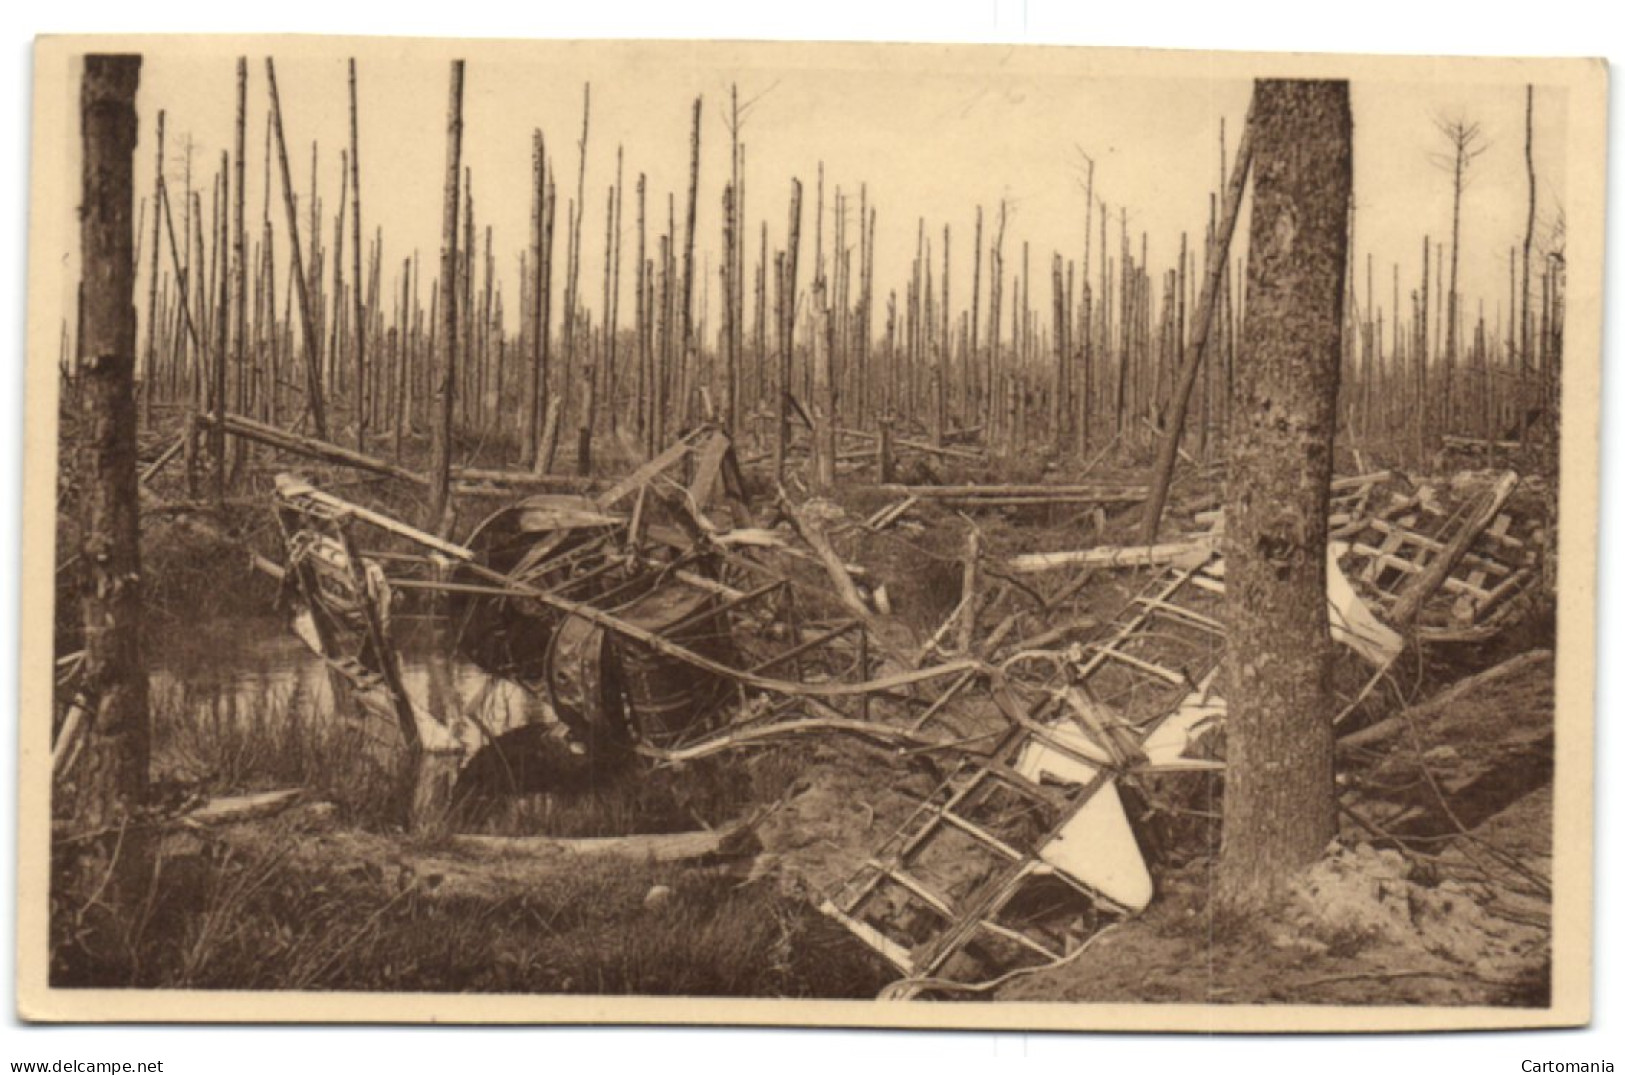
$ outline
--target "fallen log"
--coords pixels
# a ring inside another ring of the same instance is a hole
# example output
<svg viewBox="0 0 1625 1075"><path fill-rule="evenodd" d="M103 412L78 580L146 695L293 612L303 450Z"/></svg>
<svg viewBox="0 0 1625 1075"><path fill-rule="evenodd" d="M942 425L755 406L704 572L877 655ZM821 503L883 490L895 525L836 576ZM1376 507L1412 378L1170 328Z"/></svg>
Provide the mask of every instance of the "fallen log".
<svg viewBox="0 0 1625 1075"><path fill-rule="evenodd" d="M69 706L66 716L53 744L52 753L52 772L54 777L61 778L70 770L80 751L80 745L88 723L87 712L88 704L84 694L76 694Z"/></svg>
<svg viewBox="0 0 1625 1075"><path fill-rule="evenodd" d="M178 438L141 472L139 484L144 485L148 483L175 457L181 453L187 442L185 432Z"/></svg>
<svg viewBox="0 0 1625 1075"><path fill-rule="evenodd" d="M875 643L889 657L906 667L910 666L910 656L887 640L879 628L878 620L863 599L845 565L817 524L794 506L784 488L780 486L778 491L780 504L792 526L814 553L830 580L841 603L862 621Z"/></svg>
<svg viewBox="0 0 1625 1075"><path fill-rule="evenodd" d="M181 824L211 826L262 819L280 813L293 805L303 797L304 791L298 788L213 799L176 819Z"/></svg>
<svg viewBox="0 0 1625 1075"><path fill-rule="evenodd" d="M909 496L901 500L880 509L876 512L863 524L867 529L877 532L885 529L918 503L918 497Z"/></svg>
<svg viewBox="0 0 1625 1075"><path fill-rule="evenodd" d="M427 488L428 477L404 467L327 442L295 434L236 415L226 415L222 423L226 433L279 450L301 455L334 465L365 471ZM461 493L485 492L480 487L538 488L587 491L601 484L598 479L530 472L455 466L450 473ZM195 419L199 426L212 427L217 423L213 416L200 414ZM148 469L154 471L181 447L179 443Z"/></svg>
<svg viewBox="0 0 1625 1075"><path fill-rule="evenodd" d="M675 465L689 452L700 431L695 431L682 438L617 482L608 490L598 496L597 502L601 509L609 509L654 479L659 474Z"/></svg>
<svg viewBox="0 0 1625 1075"><path fill-rule="evenodd" d="M1440 442L1447 448L1487 451L1492 449L1506 451L1516 451L1521 449L1522 445L1518 440L1501 440L1491 441L1480 438L1474 438L1452 435L1443 435Z"/></svg>
<svg viewBox="0 0 1625 1075"><path fill-rule="evenodd" d="M849 734L890 745L905 746L924 746L939 745L937 740L913 731L875 722L833 716L753 726L709 738L688 747L665 749L644 745L638 747L638 753L659 761L673 763L686 762L781 738L832 733ZM965 669L964 677L974 677L975 669Z"/></svg>
<svg viewBox="0 0 1625 1075"><path fill-rule="evenodd" d="M1041 497L1090 499L1102 502L1136 502L1145 498L1147 489L1141 485L1117 485L1108 483L1077 485L1039 484L934 485L904 485L886 482L882 487L900 495L912 496L922 499L963 499L989 497Z"/></svg>
<svg viewBox="0 0 1625 1075"><path fill-rule="evenodd" d="M285 499L305 499L318 504L329 510L343 513L424 546L465 562L475 560L475 554L467 547L450 542L390 517L320 490L294 475L280 473L276 479L276 489L279 496Z"/></svg>
<svg viewBox="0 0 1625 1075"><path fill-rule="evenodd" d="M977 597L980 550L980 532L973 527L968 531L962 578L962 617L959 622L958 633L958 648L961 653L971 653L976 623Z"/></svg>
<svg viewBox="0 0 1625 1075"><path fill-rule="evenodd" d="M157 833L168 833L187 829L194 830L262 819L279 814L302 800L305 794L304 790L296 788L211 799L194 808L157 816L147 816L129 822L91 830L75 831L72 820L64 819L53 820L51 830L53 840L62 843L80 843L122 835L126 828Z"/></svg>
<svg viewBox="0 0 1625 1075"><path fill-rule="evenodd" d="M249 565L252 570L259 571L275 581L280 582L286 577L286 569L256 552L249 550Z"/></svg>
<svg viewBox="0 0 1625 1075"><path fill-rule="evenodd" d="M1014 652L1046 648L1066 640L1075 635L1084 634L1099 626L1099 622L1091 617L1079 617L1052 628L1010 644L1007 649ZM987 652L994 652L990 647Z"/></svg>
<svg viewBox="0 0 1625 1075"><path fill-rule="evenodd" d="M1137 502L1138 498L1121 499L1114 496L1108 497L1089 495L983 497L959 498L944 498L939 502L946 507L968 510L1016 507L1035 507L1126 502L1130 503Z"/></svg>
<svg viewBox="0 0 1625 1075"><path fill-rule="evenodd" d="M1143 546L1104 546L1093 549L1017 555L1009 561L1009 569L1017 573L1038 573L1062 567L1078 565L1095 568L1140 567L1172 563L1186 558L1195 559L1205 557L1212 549L1211 537L1202 537L1186 541Z"/></svg>
<svg viewBox="0 0 1625 1075"><path fill-rule="evenodd" d="M454 480L465 485L483 485L505 487L561 489L572 491L583 491L592 489L601 484L600 480L590 477L559 475L521 471L512 471L464 467L454 467L451 472Z"/></svg>
<svg viewBox="0 0 1625 1075"><path fill-rule="evenodd" d="M430 485L427 477L392 463L321 440L292 433L237 415L228 414L217 420L213 415L197 414L194 420L198 426L212 428L218 423L228 434L273 448L319 460L331 464L388 476L424 488Z"/></svg>
<svg viewBox="0 0 1625 1075"><path fill-rule="evenodd" d="M1338 750L1351 750L1371 747L1395 737L1406 729L1412 720L1423 719L1452 705L1471 692L1487 687L1532 668L1552 662L1553 652L1547 649L1537 649L1518 655L1491 668L1460 680L1431 698L1401 714L1377 722L1340 738L1337 742Z"/></svg>
<svg viewBox="0 0 1625 1075"><path fill-rule="evenodd" d="M640 834L616 837L562 838L538 836L500 836L460 834L449 837L453 846L462 850L508 855L618 858L632 861L665 863L678 862L726 854L743 843L739 838L745 830L742 824L721 829L670 834Z"/></svg>
<svg viewBox="0 0 1625 1075"><path fill-rule="evenodd" d="M986 456L985 452L961 447L941 446L894 435L891 439L892 446L947 458L956 458L971 461L982 461ZM882 434L850 429L841 429L841 434L865 441L879 442Z"/></svg>
<svg viewBox="0 0 1625 1075"><path fill-rule="evenodd" d="M1331 490L1334 494L1354 491L1366 486L1388 481L1394 477L1394 472L1387 469L1333 479L1330 486Z"/></svg>

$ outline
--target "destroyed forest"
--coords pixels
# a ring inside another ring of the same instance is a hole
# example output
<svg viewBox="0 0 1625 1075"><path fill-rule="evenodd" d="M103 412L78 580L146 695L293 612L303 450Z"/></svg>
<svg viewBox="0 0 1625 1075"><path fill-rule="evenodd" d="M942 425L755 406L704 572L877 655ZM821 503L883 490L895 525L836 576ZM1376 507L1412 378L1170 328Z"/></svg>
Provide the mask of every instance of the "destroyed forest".
<svg viewBox="0 0 1625 1075"><path fill-rule="evenodd" d="M71 164L58 227L62 277L30 283L50 309L56 436L48 952L50 987L825 999L1546 1008L1552 1003L1559 455L1565 354L1568 91L1531 82L1101 76L1060 49L1004 68L975 49L777 53L766 47L391 51L269 42L260 54L199 47L74 56L63 128L40 137Z"/></svg>

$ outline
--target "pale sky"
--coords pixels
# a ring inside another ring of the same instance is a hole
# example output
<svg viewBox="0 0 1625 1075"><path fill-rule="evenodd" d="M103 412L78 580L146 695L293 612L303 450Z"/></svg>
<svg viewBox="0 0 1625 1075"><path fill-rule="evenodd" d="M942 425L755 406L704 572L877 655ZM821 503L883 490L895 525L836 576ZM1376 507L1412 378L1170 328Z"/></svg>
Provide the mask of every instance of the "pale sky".
<svg viewBox="0 0 1625 1075"><path fill-rule="evenodd" d="M1118 244L1118 207L1126 204L1134 249L1147 230L1153 270L1171 267L1183 229L1199 249L1219 172L1219 125L1224 119L1232 154L1251 86L1232 63L1216 78L1204 53L1164 54L1155 76L1097 69L1098 52L998 45L849 47L532 43L467 47L463 161L472 171L478 226L492 225L510 328L515 325L519 253L528 244L532 128L543 129L555 171L560 225L555 242L555 282L563 279L565 204L575 194L583 83L592 82L582 272L584 302L601 307L605 201L619 145L625 152L622 326L632 322L637 174L648 173L650 258L665 227L668 193L675 194L681 235L692 100L704 95L696 258L714 290L728 149L724 112L732 83L750 106L744 122L749 270L754 275L762 219L768 222L770 251L785 241L790 179L803 181L802 285L811 279L817 168L823 161L826 187L825 248L832 241L833 192L838 185L855 200L861 182L877 210L876 303L905 288L921 216L940 266L941 226L951 224L954 306L968 305L976 206L983 205L989 241L1001 196L1011 203L1005 264L1019 272L1022 241L1031 241L1035 307L1047 311L1050 254L1081 259L1085 237L1080 149L1096 157L1095 194L1111 204L1111 252ZM1422 234L1449 241L1451 178L1428 158L1444 148L1435 119L1460 116L1481 124L1486 150L1472 168L1462 210L1461 291L1468 322L1482 297L1491 324L1507 293L1507 249L1522 242L1525 208L1523 83L1441 79L1418 60L1406 74L1354 79L1356 250L1362 304L1366 253L1375 254L1377 305L1390 306L1395 259L1406 291L1418 283ZM367 44L358 59L363 222L368 236L383 228L386 283L415 249L435 273L445 165L448 61L457 47L419 42ZM151 192L153 118L165 109L167 173L173 198L183 181L181 146L188 133L195 147L194 178L207 210L211 177L233 136L236 50L167 44L146 53L139 97L138 200ZM311 141L319 141L325 246L331 246L341 148L348 146L347 57L357 43L272 38L292 173L306 227ZM1534 147L1542 231L1562 204L1567 155L1567 91L1536 87ZM248 216L252 240L262 209L267 97L263 51L249 54ZM62 131L75 188L58 215L59 234L33 237L63 250L63 300L76 282L77 131ZM284 252L285 220L276 184L270 210ZM1234 250L1245 249L1245 217ZM711 326L720 318L713 292Z"/></svg>

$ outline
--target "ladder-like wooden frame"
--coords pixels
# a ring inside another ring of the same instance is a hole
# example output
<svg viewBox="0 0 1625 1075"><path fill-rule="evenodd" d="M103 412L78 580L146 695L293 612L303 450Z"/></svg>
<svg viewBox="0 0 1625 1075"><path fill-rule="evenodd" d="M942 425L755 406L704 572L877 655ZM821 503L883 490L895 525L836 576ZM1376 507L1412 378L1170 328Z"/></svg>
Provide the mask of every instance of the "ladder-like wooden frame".
<svg viewBox="0 0 1625 1075"><path fill-rule="evenodd" d="M1027 712L1015 711L1007 699L1002 706L1013 725L987 756L966 760L920 804L901 827L821 903L821 909L908 977L897 996L916 995L942 976L953 977L952 961L986 934L1018 947L1045 965L1065 959L1100 928L1132 911L1044 860L1044 852L1097 796L1133 765L1135 751L1184 700L1188 691L1139 724L1122 720L1105 734L1086 720L1077 725L1098 749L1080 752L1077 737L1060 734L1070 714L1063 691L1047 694ZM1180 602L1195 594L1223 594L1216 551L1192 566L1166 566L1126 605L1068 672L1073 687L1089 699L1091 682L1109 667L1156 685L1197 688L1223 657L1224 629L1217 619ZM999 864L961 904L917 875L913 867L930 845L948 832L974 842ZM1031 881L1040 876L1060 881L1077 895L1070 940L1061 947L997 919ZM993 785L1048 815L1043 832L1027 846L1018 846L991 830L962 809L981 791ZM1164 620L1193 628L1213 641L1209 659L1197 667L1170 668L1127 651L1131 642L1149 637ZM1093 777L1079 784L1063 785L1036 782L1020 771L1023 756L1039 747L1094 771ZM911 946L896 935L895 921L904 917L941 923L939 928ZM874 919L883 892L905 905L887 922ZM1111 731L1118 731L1131 744L1127 751ZM1097 716L1105 707L1090 705Z"/></svg>

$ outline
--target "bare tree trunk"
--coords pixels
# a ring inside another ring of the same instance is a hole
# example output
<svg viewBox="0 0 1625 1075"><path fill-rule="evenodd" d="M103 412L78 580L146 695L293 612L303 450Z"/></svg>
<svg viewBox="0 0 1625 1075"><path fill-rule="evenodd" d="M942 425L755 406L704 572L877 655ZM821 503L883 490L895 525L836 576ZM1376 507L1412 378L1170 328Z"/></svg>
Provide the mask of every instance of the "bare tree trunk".
<svg viewBox="0 0 1625 1075"><path fill-rule="evenodd" d="M868 205L866 185L860 189L860 233L864 246L860 284L861 302L858 351L860 392L857 409L860 421L872 411L873 402L871 393L872 383L871 363L874 255L874 238L877 210Z"/></svg>
<svg viewBox="0 0 1625 1075"><path fill-rule="evenodd" d="M319 364L320 338L309 294L301 250L297 214L288 163L273 61L267 56L266 69L288 226L290 258L299 307L305 347L307 404L317 438L327 440L327 429Z"/></svg>
<svg viewBox="0 0 1625 1075"><path fill-rule="evenodd" d="M736 296L735 277L738 272L735 261L738 248L735 237L735 187L731 184L724 188L723 200L724 248L723 277L723 341L724 359L721 391L722 399L721 421L724 427L731 435L735 430L738 371L735 326L739 316L735 303Z"/></svg>
<svg viewBox="0 0 1625 1075"><path fill-rule="evenodd" d="M542 305L538 378L543 401L542 412L544 417L542 438L537 450L534 468L538 474L550 471L554 447L544 416L554 412L559 401L558 395L549 379L552 373L550 357L551 339L552 259L556 220L556 188L549 176L543 212L544 217L542 258L539 274Z"/></svg>
<svg viewBox="0 0 1625 1075"><path fill-rule="evenodd" d="M411 422L409 396L413 392L417 328L415 304L413 300L415 278L414 267L416 256L403 259L403 276L401 294L402 324L401 343L393 376L395 388L392 421L393 454L397 460L401 457L406 428Z"/></svg>
<svg viewBox="0 0 1625 1075"><path fill-rule="evenodd" d="M246 57L239 57L237 62L238 94L234 147L235 151L235 184L233 192L233 295L232 299L233 339L233 363L236 378L235 407L238 413L245 413L248 405L248 389L251 373L248 367L247 338L247 311L248 265L245 214L247 61ZM243 447L237 444L234 448L231 469L234 476L243 461Z"/></svg>
<svg viewBox="0 0 1625 1075"><path fill-rule="evenodd" d="M940 321L940 337L937 344L938 388L936 432L939 446L945 443L948 423L948 404L952 349L950 319L950 245L951 239L950 226L944 223L943 233L941 286Z"/></svg>
<svg viewBox="0 0 1625 1075"><path fill-rule="evenodd" d="M658 311L659 346L653 351L651 371L652 375L648 451L651 456L657 454L664 442L665 419L670 356L671 312L673 264L672 238L669 230L660 239L660 281Z"/></svg>
<svg viewBox="0 0 1625 1075"><path fill-rule="evenodd" d="M1227 630L1236 643L1229 656L1226 802L1218 881L1221 900L1239 906L1265 899L1321 853L1336 830L1330 697L1331 647L1326 606L1326 547L1352 179L1352 123L1347 82L1259 80L1255 85L1251 130L1255 161L1243 364L1237 370L1235 425L1229 444L1225 539Z"/></svg>
<svg viewBox="0 0 1625 1075"><path fill-rule="evenodd" d="M789 450L790 430L790 408L796 285L796 265L800 231L802 188L799 179L792 179L789 219L789 239L787 251L782 256L779 291L780 307L780 343L778 429L775 458L775 479L782 482Z"/></svg>
<svg viewBox="0 0 1625 1075"><path fill-rule="evenodd" d="M830 345L831 321L823 280L814 280L812 296L812 358L816 397L814 409L817 423L813 447L815 461L814 480L817 487L826 492L834 490L836 478L837 414L838 391L835 384Z"/></svg>
<svg viewBox="0 0 1625 1075"><path fill-rule="evenodd" d="M1141 542L1148 545L1155 542L1173 473L1190 398L1206 349L1223 268L1226 263L1252 156L1252 125L1250 119L1245 121L1235 164L1225 194L1223 212L1215 238L1191 339L1185 347L1186 352L1172 401L1166 430L1159 442L1142 527Z"/></svg>
<svg viewBox="0 0 1625 1075"><path fill-rule="evenodd" d="M1428 391L1428 372L1429 350L1428 342L1430 271L1430 237L1425 235L1423 248L1421 298L1418 322L1418 338L1416 352L1417 391L1416 404L1415 446L1418 465L1425 459L1428 426L1430 415L1430 399Z"/></svg>
<svg viewBox="0 0 1625 1075"><path fill-rule="evenodd" d="M356 410L356 443L358 451L365 451L365 408L363 404L366 386L366 333L367 321L362 288L361 258L362 254L362 219L359 180L359 151L356 61L352 57L348 63L350 144L349 161L349 177L351 196L352 281L354 369L355 382L353 388ZM341 296L335 295L336 302Z"/></svg>
<svg viewBox="0 0 1625 1075"><path fill-rule="evenodd" d="M472 411L473 404L479 402L474 382L478 356L474 331L478 319L474 316L475 276L474 259L477 247L471 168L465 165L463 172L463 231L462 236L459 305L459 322L462 334L459 372L462 383L459 389L461 417L465 429L472 427L476 417Z"/></svg>
<svg viewBox="0 0 1625 1075"><path fill-rule="evenodd" d="M599 355L598 360L590 365L583 378L586 383L587 397L582 422L578 430L577 445L577 474L584 476L591 474L592 444L596 429L600 392L610 351L608 318L610 309L615 221L615 192L611 187L606 196L605 252L603 292L603 311L604 323L601 327Z"/></svg>
<svg viewBox="0 0 1625 1075"><path fill-rule="evenodd" d="M81 378L84 404L84 432L78 448L84 524L82 614L84 637L83 691L87 701L77 767L71 773L71 814L84 830L122 828L146 800L150 743L147 682L143 665L136 424L133 385L137 330L133 302L133 155L137 137L135 102L141 67L140 56L87 55L81 90L82 143L81 252L84 292ZM101 865L115 882L140 879L141 858L127 850Z"/></svg>
<svg viewBox="0 0 1625 1075"><path fill-rule="evenodd" d="M982 207L977 205L973 259L973 287L969 337L967 349L973 356L979 346L980 307L982 270L983 222ZM971 386L973 378L977 386L971 390L971 408L966 411L965 418L966 424L975 424L985 394L980 389L980 364L972 360L970 366L973 373L967 377L967 387Z"/></svg>
<svg viewBox="0 0 1625 1075"><path fill-rule="evenodd" d="M142 394L145 423L150 429L153 419L153 407L158 379L157 372L158 355L157 332L160 309L158 299L160 269L161 223L163 217L164 111L157 112L152 237L149 268L145 363L143 373ZM1527 322L1527 286L1525 302ZM1525 263L1527 274L1527 253Z"/></svg>
<svg viewBox="0 0 1625 1075"><path fill-rule="evenodd" d="M1526 226L1522 250L1522 309L1520 326L1519 363L1518 371L1520 388L1519 403L1520 442L1527 443L1527 421L1524 413L1529 406L1528 381L1531 367L1530 358L1533 348L1530 308L1530 261L1536 210L1536 182L1532 147L1533 84L1526 87L1525 160L1528 192Z"/></svg>
<svg viewBox="0 0 1625 1075"><path fill-rule="evenodd" d="M1450 274L1442 312L1444 345L1442 374L1443 400L1441 428L1450 433L1456 409L1454 402L1456 366L1459 358L1459 306L1458 277L1461 201L1466 174L1472 164L1485 150L1479 125L1462 118L1437 120L1436 126L1451 147L1448 159L1434 159L1452 172L1452 221ZM1441 246L1439 286L1446 287L1443 275Z"/></svg>
<svg viewBox="0 0 1625 1075"><path fill-rule="evenodd" d="M533 177L530 258L532 280L526 313L529 324L528 340L530 356L522 431L524 446L524 465L533 467L539 453L537 441L542 400L546 390L542 314L542 275L545 199L545 145L540 128L533 130Z"/></svg>
<svg viewBox="0 0 1625 1075"><path fill-rule="evenodd" d="M744 223L746 206L745 145L738 140L740 120L738 110L737 83L731 86L731 126L734 148L731 158L734 172L733 185L732 228L733 242L731 275L734 291L732 299L732 336L730 348L732 366L731 395L727 402L727 421L730 434L736 438L740 435L740 409L744 398L740 367L744 346L744 283L746 259Z"/></svg>
<svg viewBox="0 0 1625 1075"><path fill-rule="evenodd" d="M609 411L609 429L612 434L619 429L617 399L617 344L619 301L621 289L621 243L623 187L623 163L622 148L617 146L616 180L613 195L613 276L607 314L607 320L606 399Z"/></svg>
<svg viewBox="0 0 1625 1075"><path fill-rule="evenodd" d="M343 269L344 257L345 229L349 207L349 157L347 148L340 148L340 206L334 221L332 286L333 298L331 323L323 327L327 335L328 373L328 390L331 395L344 392L345 378L343 371L346 339L344 333L347 318L346 313Z"/></svg>
<svg viewBox="0 0 1625 1075"><path fill-rule="evenodd" d="M769 397L767 392L769 360L767 346L767 311L769 260L767 242L767 223L764 219L761 228L759 260L756 277L754 340L754 358L756 363L755 392L752 406L754 411L764 406Z"/></svg>
<svg viewBox="0 0 1625 1075"><path fill-rule="evenodd" d="M686 425L690 416L690 396L693 390L694 367L697 360L697 350L693 333L693 315L694 251L699 165L702 98L696 97L693 105L691 139L691 154L685 235L680 347L681 390L676 405L681 425Z"/></svg>
<svg viewBox="0 0 1625 1075"><path fill-rule="evenodd" d="M443 534L449 531L449 494L453 421L457 380L458 308L458 214L460 198L461 156L463 123L462 112L464 61L455 59L451 64L447 135L447 166L444 190L439 319L440 353L440 411L432 433L431 485L427 527Z"/></svg>
<svg viewBox="0 0 1625 1075"><path fill-rule="evenodd" d="M562 321L563 373L561 379L562 412L568 412L574 395L573 385L576 368L576 323L579 311L579 265L582 225L584 218L584 181L590 125L590 83L585 83L583 91L583 122L579 148L578 186L576 199L569 209L567 259Z"/></svg>
<svg viewBox="0 0 1625 1075"><path fill-rule="evenodd" d="M649 286L650 266L647 261L646 242L646 175L640 172L637 185L637 198L638 230L635 323L636 327L636 413L634 417L634 433L640 444L646 443L646 413L649 388L649 319L650 311L646 293Z"/></svg>
<svg viewBox="0 0 1625 1075"><path fill-rule="evenodd" d="M228 219L223 207L230 195L229 190L221 190L212 222L216 267L212 280L211 294L215 303L211 327L214 340L212 384L209 403L217 416L224 414L227 383L227 365L230 340L230 312L229 272L221 266L229 243ZM224 501L227 472L224 438L217 435L210 440L210 454L214 465L213 488L217 502ZM229 184L230 160L227 151L221 150L221 182Z"/></svg>
<svg viewBox="0 0 1625 1075"><path fill-rule="evenodd" d="M237 96L234 144L234 182L231 194L232 208L232 252L230 305L232 364L237 379L236 408L241 411L245 402L244 388L247 378L245 363L246 309L246 252L245 207L247 71L247 57L239 57L237 63ZM227 409L224 390L215 400L216 429L212 434L212 450L217 464L217 495L223 497L229 475L224 456L225 436L220 424Z"/></svg>
<svg viewBox="0 0 1625 1075"><path fill-rule="evenodd" d="M1006 221L1006 202L1001 198L999 209L999 227L989 253L988 346L989 350L987 379L988 403L985 418L988 434L986 441L990 448L994 446L993 433L997 424L995 420L1002 402L1000 388L1000 326L1004 268L1002 247Z"/></svg>

